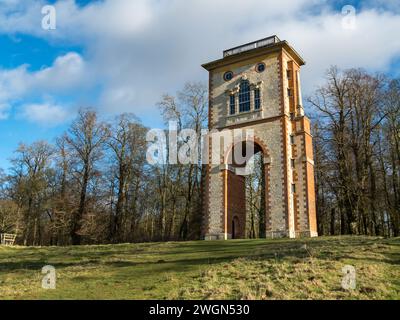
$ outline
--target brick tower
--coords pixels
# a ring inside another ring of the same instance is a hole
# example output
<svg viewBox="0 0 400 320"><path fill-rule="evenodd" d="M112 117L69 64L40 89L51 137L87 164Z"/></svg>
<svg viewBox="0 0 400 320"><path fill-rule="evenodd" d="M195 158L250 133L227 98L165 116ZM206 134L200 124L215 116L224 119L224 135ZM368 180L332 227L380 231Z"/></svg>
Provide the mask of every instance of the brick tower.
<svg viewBox="0 0 400 320"><path fill-rule="evenodd" d="M265 233L266 237L286 237L317 236L312 139L310 132L310 121L304 114L302 103L300 80L300 69L305 63L301 56L286 42L275 36L264 39L224 51L223 58L203 65L209 73L209 129L218 132L229 130L233 131L250 129L254 132L250 140L246 138L242 142L253 144L255 152L263 153L265 185L264 189ZM234 145L211 150L211 137L206 145L209 159L204 186L204 214L203 235L206 240L240 238L245 237L246 215L245 177L239 172L240 167L227 162L227 154L233 150ZM218 153L219 164L211 161L211 155Z"/></svg>

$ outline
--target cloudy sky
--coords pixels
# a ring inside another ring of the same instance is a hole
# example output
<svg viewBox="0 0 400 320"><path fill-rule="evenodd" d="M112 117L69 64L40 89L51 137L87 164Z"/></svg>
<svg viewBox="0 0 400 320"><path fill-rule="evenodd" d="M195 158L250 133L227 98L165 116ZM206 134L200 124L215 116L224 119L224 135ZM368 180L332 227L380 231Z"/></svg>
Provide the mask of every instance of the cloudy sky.
<svg viewBox="0 0 400 320"><path fill-rule="evenodd" d="M306 60L307 64L302 71L303 91L308 95L323 81L324 71L331 65L342 67L362 67L372 71L384 72L394 76L400 76L400 0L335 1L321 0L100 0L95 1L81 0L0 0L0 167L7 168L9 159L19 142L32 142L39 139L51 140L65 130L78 108L88 106L96 108L105 116L121 112L134 112L148 127L161 127L162 123L155 105L161 94L178 90L187 80L207 81L207 74L201 64L221 57L224 49L276 34L282 39L289 41ZM43 6L51 4L56 9L56 30L42 29ZM356 9L355 25L349 24L341 11L346 4Z"/></svg>

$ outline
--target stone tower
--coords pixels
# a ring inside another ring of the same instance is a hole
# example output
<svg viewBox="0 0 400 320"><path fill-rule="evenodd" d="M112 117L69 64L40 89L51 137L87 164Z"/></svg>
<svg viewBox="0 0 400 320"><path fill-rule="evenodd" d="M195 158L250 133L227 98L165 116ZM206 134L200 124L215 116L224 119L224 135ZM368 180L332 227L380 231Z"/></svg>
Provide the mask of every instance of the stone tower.
<svg viewBox="0 0 400 320"><path fill-rule="evenodd" d="M264 39L224 51L223 58L203 65L209 73L209 129L216 132L252 130L251 138L244 138L242 142L246 144L252 144L254 152L263 152L264 167L263 209L265 212L265 237L317 237L312 140L310 132L310 120L304 115L300 83L300 67L306 63L302 58L286 41L282 41L275 36ZM211 147L211 141L216 138L212 135L207 140L208 161L204 186L204 212L203 235L206 240L245 238L246 215L245 176L240 173L240 166L227 162L228 155L235 148L235 142L217 149ZM211 161L211 157L216 154L219 162Z"/></svg>

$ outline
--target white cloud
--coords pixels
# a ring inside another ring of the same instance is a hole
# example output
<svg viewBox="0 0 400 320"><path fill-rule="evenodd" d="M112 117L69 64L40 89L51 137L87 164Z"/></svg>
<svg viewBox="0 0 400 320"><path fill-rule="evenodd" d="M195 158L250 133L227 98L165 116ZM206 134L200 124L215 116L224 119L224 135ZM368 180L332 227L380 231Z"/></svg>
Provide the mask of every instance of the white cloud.
<svg viewBox="0 0 400 320"><path fill-rule="evenodd" d="M78 54L74 52L71 52L57 58L52 66L31 74L31 84L33 88L37 88L51 92L65 91L72 90L85 85L88 75L83 58Z"/></svg>
<svg viewBox="0 0 400 320"><path fill-rule="evenodd" d="M66 32L67 37L78 38L92 38L93 36L100 37L110 37L131 36L140 31L147 25L151 23L153 16L153 12L152 5L157 1L137 0L133 1L129 0L116 0L100 2L94 2L82 8L78 7L73 0L66 0L55 4L57 9L60 33Z"/></svg>
<svg viewBox="0 0 400 320"><path fill-rule="evenodd" d="M41 9L44 4L44 1L32 1L10 0L5 0L0 7L0 32L10 34L18 32L25 33L34 34L38 34L41 28Z"/></svg>
<svg viewBox="0 0 400 320"><path fill-rule="evenodd" d="M28 120L28 121L37 123L42 125L49 126L55 126L62 123L69 118L69 114L65 108L61 106L49 104L45 103L46 104L34 104L24 105L20 114L20 116Z"/></svg>
<svg viewBox="0 0 400 320"><path fill-rule="evenodd" d="M73 95L84 92L90 88L96 82L89 77L94 75L89 73L82 57L78 53L71 52L57 58L51 66L42 68L41 70L30 72L28 65L23 65L11 70L0 70L0 119L6 118L11 105L15 105L20 103L27 104L28 99L44 100L61 95ZM60 120L65 118L64 111L55 106L50 107L48 104L38 105L33 104L24 107L30 113L24 113L27 119L43 123L48 121L44 114L55 115L54 123L59 124ZM54 112L61 111L58 116Z"/></svg>
<svg viewBox="0 0 400 320"><path fill-rule="evenodd" d="M400 38L393 35L400 27L400 12L397 0L379 2L375 7L372 1L363 2L363 10L357 13L357 29L348 31L341 27L341 10L333 11L330 1L308 0L246 0L170 0L166 1L152 0L112 0L96 1L83 7L77 6L73 0L56 1L57 15L57 30L49 32L41 29L40 8L44 1L7 0L6 5L0 9L0 33L29 33L56 43L70 43L82 45L86 53L84 58L74 52L60 57L50 67L31 73L25 65L13 70L0 70L0 104L9 104L12 99L24 99L32 93L55 96L59 94L84 95L87 90L100 82L102 89L99 95L98 106L111 112L132 111L140 115L154 114L154 105L162 93L176 90L187 80L207 80L207 74L199 64L221 57L224 49L274 34L288 41L300 52L307 62L302 74L304 94L310 93L322 80L326 69L333 64L343 67L362 67L377 71L387 71L393 59L400 56Z"/></svg>
<svg viewBox="0 0 400 320"><path fill-rule="evenodd" d="M0 32L9 34L26 33L49 38L62 39L68 39L68 41L81 41L85 39L96 37L111 37L130 36L134 33L139 31L151 22L153 15L153 4L157 6L158 0L117 0L95 1L83 7L76 4L74 0L59 0L54 3L56 10L56 31L43 30L41 21L44 15L41 12L43 6L48 4L48 1L40 0L35 0L31 1L21 0L2 0L2 5L0 8Z"/></svg>
<svg viewBox="0 0 400 320"><path fill-rule="evenodd" d="M335 64L341 67L363 67L372 70L386 71L392 59L400 54L400 38L393 37L393 30L400 30L400 15L370 9L359 12L356 18L357 28L353 30L343 29L341 12L318 6L315 1L259 1L253 0L244 2L226 1L201 1L172 1L157 13L152 25L144 30L140 35L133 35L131 41L108 39L90 46L93 51L93 62L105 79L113 79L113 85L105 87L103 104L107 110L127 110L120 99L111 99L116 91L128 91L131 87L131 94L125 94L132 98L128 106L136 112L152 112L148 107L154 105L162 92L174 90L188 80L207 79L206 72L201 69L200 64L221 57L224 49L274 34L289 41L306 59L307 64L303 69L303 87L306 96L322 81L326 69ZM313 9L317 14L310 14ZM120 85L120 90L115 87Z"/></svg>
<svg viewBox="0 0 400 320"><path fill-rule="evenodd" d="M24 79L27 79L27 67L28 66L24 65L17 68L10 70L0 70L0 103L4 103L10 99L14 99L21 95L25 93L28 85L24 81Z"/></svg>
<svg viewBox="0 0 400 320"><path fill-rule="evenodd" d="M400 56L400 39L392 36L394 30L400 30L400 15L396 15L385 12L378 12L374 10L360 12L356 17L356 28L352 30L342 29L341 24L342 15L338 14L328 13L318 17L311 17L304 21L292 21L282 25L281 34L291 42L294 47L298 49L308 63L303 69L303 90L310 94L323 79L325 70L331 65L336 65L342 68L365 68L371 71L387 72L392 59Z"/></svg>
<svg viewBox="0 0 400 320"><path fill-rule="evenodd" d="M19 98L30 92L35 91L39 93L46 94L61 92L75 89L85 85L87 78L87 72L84 61L80 55L73 52L71 52L57 58L52 66L43 68L37 71L31 72L28 69L29 65L26 64L10 70L4 69L0 69L0 101L11 98Z"/></svg>

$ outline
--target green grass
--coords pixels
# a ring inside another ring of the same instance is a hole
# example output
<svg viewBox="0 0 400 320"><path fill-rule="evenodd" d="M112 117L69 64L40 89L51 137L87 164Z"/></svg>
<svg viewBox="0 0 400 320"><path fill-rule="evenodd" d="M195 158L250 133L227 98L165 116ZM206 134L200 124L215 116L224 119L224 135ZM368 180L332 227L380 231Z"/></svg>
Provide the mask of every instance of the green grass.
<svg viewBox="0 0 400 320"><path fill-rule="evenodd" d="M273 240L239 240L212 242L203 241L91 246L67 247L0 247L0 299L7 299L400 299L400 238L392 239L361 237L327 237L323 238L294 240L287 239ZM41 289L41 268L45 265L53 265L57 271L57 288L53 290ZM355 290L348 291L341 289L342 269L343 265L353 265L357 272L357 286Z"/></svg>

